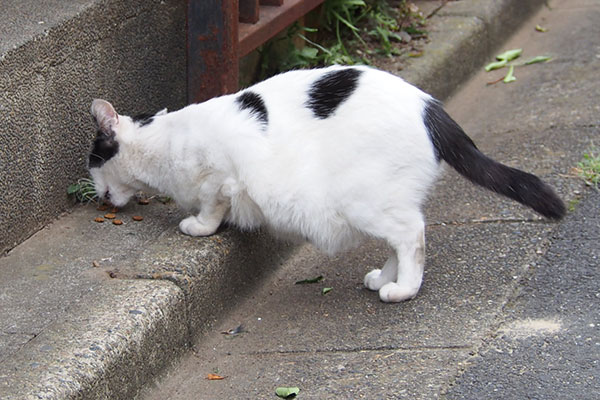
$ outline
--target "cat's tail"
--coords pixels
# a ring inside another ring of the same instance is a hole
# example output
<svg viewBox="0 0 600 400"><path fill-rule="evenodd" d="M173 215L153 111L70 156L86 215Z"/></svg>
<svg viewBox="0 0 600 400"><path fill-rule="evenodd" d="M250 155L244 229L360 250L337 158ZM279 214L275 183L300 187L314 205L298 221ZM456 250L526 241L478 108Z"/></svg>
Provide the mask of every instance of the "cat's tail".
<svg viewBox="0 0 600 400"><path fill-rule="evenodd" d="M495 192L508 197L531 208L543 216L554 219L561 219L566 213L566 209L562 200L557 196L552 188L536 176L504 165L488 157L479 151L473 142L456 122L447 114L438 101L432 99L427 100L424 111L424 122L435 149L437 157L445 161L462 175L475 183Z"/></svg>

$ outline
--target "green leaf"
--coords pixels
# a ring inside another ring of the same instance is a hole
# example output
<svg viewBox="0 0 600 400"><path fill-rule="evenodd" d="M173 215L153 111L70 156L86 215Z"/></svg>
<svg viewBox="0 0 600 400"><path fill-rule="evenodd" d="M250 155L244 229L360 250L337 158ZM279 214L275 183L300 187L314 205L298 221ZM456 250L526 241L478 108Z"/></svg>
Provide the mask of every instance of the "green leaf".
<svg viewBox="0 0 600 400"><path fill-rule="evenodd" d="M305 27L301 27L300 29L306 32L308 32L313 33L318 32L318 28Z"/></svg>
<svg viewBox="0 0 600 400"><path fill-rule="evenodd" d="M80 191L81 187L80 184L76 183L68 186L67 190L67 194L70 195L72 195Z"/></svg>
<svg viewBox="0 0 600 400"><path fill-rule="evenodd" d="M311 47L305 46L300 52L300 54L304 57L308 59L313 59L317 58L318 53L318 49Z"/></svg>
<svg viewBox="0 0 600 400"><path fill-rule="evenodd" d="M314 278L302 280L295 282L295 284L311 284L321 282L319 281L323 280L323 275L322 277L321 275Z"/></svg>
<svg viewBox="0 0 600 400"><path fill-rule="evenodd" d="M546 62L550 60L552 58L549 56L537 56L532 59L525 62L524 65L528 65L538 63Z"/></svg>
<svg viewBox="0 0 600 400"><path fill-rule="evenodd" d="M330 292L333 288L329 287L326 287L322 289L322 295L325 295Z"/></svg>
<svg viewBox="0 0 600 400"><path fill-rule="evenodd" d="M513 60L517 58L521 55L522 51L522 49L512 49L514 50L509 50L496 56L497 60L503 61L503 60L507 62Z"/></svg>
<svg viewBox="0 0 600 400"><path fill-rule="evenodd" d="M414 25L413 25L403 28L403 30L412 35L422 35L427 34L427 31L416 28Z"/></svg>
<svg viewBox="0 0 600 400"><path fill-rule="evenodd" d="M485 66L485 71L488 72L496 69L503 68L505 65L506 67L507 62L506 60L501 60L503 61L499 61L493 62Z"/></svg>
<svg viewBox="0 0 600 400"><path fill-rule="evenodd" d="M503 81L504 83L508 83L512 82L516 80L516 77L513 75L514 71L514 65L511 65L508 72Z"/></svg>
<svg viewBox="0 0 600 400"><path fill-rule="evenodd" d="M285 398L290 398L294 397L299 394L300 389L297 387L278 387L275 392L278 397Z"/></svg>
<svg viewBox="0 0 600 400"><path fill-rule="evenodd" d="M364 0L345 0L344 3L344 4L347 8L356 7L366 7L366 4Z"/></svg>
<svg viewBox="0 0 600 400"><path fill-rule="evenodd" d="M334 11L332 11L333 15L340 21L350 29L353 31L357 31L360 30L349 21L343 17L338 13Z"/></svg>

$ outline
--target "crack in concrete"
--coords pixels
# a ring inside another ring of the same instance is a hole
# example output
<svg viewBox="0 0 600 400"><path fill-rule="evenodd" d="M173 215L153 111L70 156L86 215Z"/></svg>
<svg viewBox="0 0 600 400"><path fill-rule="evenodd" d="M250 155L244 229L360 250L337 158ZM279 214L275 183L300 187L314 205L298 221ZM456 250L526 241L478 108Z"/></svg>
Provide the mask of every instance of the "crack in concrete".
<svg viewBox="0 0 600 400"><path fill-rule="evenodd" d="M26 332L10 331L2 331L1 334L8 335L17 335L32 336L33 339L35 337L39 334Z"/></svg>
<svg viewBox="0 0 600 400"><path fill-rule="evenodd" d="M271 350L251 352L245 352L239 354L241 355L285 355L308 354L337 354L344 353L348 354L364 352L381 352L386 351L401 352L424 351L449 351L472 350L473 346L471 345L464 344L460 345L447 345L400 346L388 346L366 347L361 347L345 349L341 348L308 350Z"/></svg>
<svg viewBox="0 0 600 400"><path fill-rule="evenodd" d="M536 272L534 266L536 260L543 258L550 247L559 228L558 224L555 228L548 232L539 244L539 248L545 250L541 253L537 252L530 254L521 264L518 274L519 278L512 281L507 288L504 297L497 307L488 329L481 332L480 337L475 340L473 344L472 349L465 361L461 363L456 374L449 380L445 384L441 389L440 394L445 395L460 379L470 367L474 360L480 356L482 352L489 348L490 343L501 333L502 327L506 325L507 319L505 312L510 305L518 298L523 288L523 283ZM540 219L533 222L546 222Z"/></svg>
<svg viewBox="0 0 600 400"><path fill-rule="evenodd" d="M502 224L529 223L551 224L552 222L542 218L492 218L488 219L482 218L480 219L463 220L447 221L442 221L432 222L427 224L428 227L449 226L479 225L480 224L495 224L493 223Z"/></svg>

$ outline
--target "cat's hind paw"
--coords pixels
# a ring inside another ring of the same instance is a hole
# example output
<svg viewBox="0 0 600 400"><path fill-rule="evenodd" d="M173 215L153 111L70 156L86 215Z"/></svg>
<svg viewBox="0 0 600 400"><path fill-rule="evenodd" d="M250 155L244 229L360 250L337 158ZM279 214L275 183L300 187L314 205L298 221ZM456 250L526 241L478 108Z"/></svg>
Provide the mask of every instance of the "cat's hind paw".
<svg viewBox="0 0 600 400"><path fill-rule="evenodd" d="M365 275L364 280L364 286L368 289L373 291L377 291L386 284L390 282L391 280L386 279L382 274L380 269L374 269Z"/></svg>
<svg viewBox="0 0 600 400"><path fill-rule="evenodd" d="M210 226L204 224L200 222L196 216L191 216L182 220L179 225L179 229L185 234L191 236L209 236L215 233L218 227Z"/></svg>
<svg viewBox="0 0 600 400"><path fill-rule="evenodd" d="M419 290L419 287L417 287L390 282L384 285L379 289L379 293L380 299L384 302L399 302L412 299L416 296Z"/></svg>

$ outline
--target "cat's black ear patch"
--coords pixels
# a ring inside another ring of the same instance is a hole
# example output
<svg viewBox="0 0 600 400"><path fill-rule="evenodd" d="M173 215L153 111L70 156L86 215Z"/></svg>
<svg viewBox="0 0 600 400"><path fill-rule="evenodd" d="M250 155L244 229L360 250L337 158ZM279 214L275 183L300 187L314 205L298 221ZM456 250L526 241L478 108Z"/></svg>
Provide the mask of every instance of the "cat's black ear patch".
<svg viewBox="0 0 600 400"><path fill-rule="evenodd" d="M140 127L146 126L147 125L153 122L153 120L154 114L142 113L132 117L132 120L136 123L138 123Z"/></svg>
<svg viewBox="0 0 600 400"><path fill-rule="evenodd" d="M97 168L102 166L103 164L116 155L119 149L119 143L113 138L106 135L99 131L93 145L92 150L89 157L88 164L88 168Z"/></svg>
<svg viewBox="0 0 600 400"><path fill-rule="evenodd" d="M260 121L266 125L268 122L268 116L267 109L263 100L261 96L254 92L250 91L246 91L238 96L236 100L241 110L249 109L250 113L256 116Z"/></svg>
<svg viewBox="0 0 600 400"><path fill-rule="evenodd" d="M307 103L308 108L312 110L316 117L323 119L327 118L332 115L335 111L355 90L358 84L358 80L363 71L352 68L344 68L346 69L335 70L327 73L313 83L308 94L309 96Z"/></svg>

